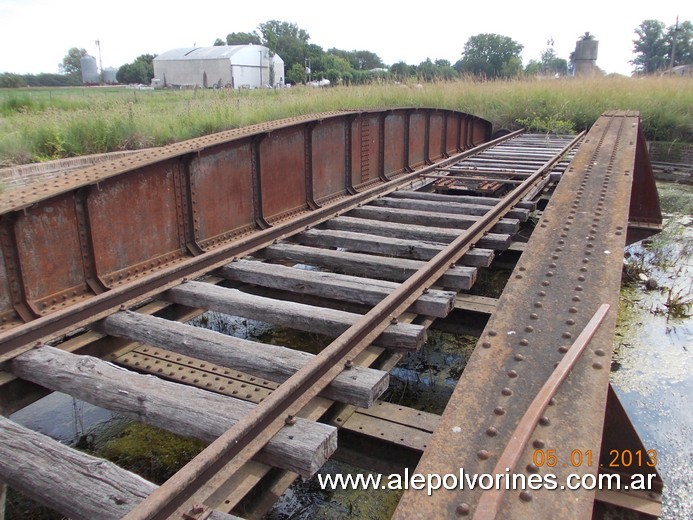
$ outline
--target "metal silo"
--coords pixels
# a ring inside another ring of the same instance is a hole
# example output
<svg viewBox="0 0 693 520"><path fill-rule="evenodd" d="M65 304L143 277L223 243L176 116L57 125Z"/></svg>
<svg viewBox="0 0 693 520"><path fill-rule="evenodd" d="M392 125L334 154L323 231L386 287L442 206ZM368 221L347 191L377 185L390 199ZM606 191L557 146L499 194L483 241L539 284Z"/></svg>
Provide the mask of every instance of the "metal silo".
<svg viewBox="0 0 693 520"><path fill-rule="evenodd" d="M82 80L83 84L99 84L99 76L96 59L91 56L87 55L80 58L80 63L82 76Z"/></svg>
<svg viewBox="0 0 693 520"><path fill-rule="evenodd" d="M117 69L116 69L112 67L108 67L103 70L103 80L105 84L113 84L117 83L116 74L117 76Z"/></svg>

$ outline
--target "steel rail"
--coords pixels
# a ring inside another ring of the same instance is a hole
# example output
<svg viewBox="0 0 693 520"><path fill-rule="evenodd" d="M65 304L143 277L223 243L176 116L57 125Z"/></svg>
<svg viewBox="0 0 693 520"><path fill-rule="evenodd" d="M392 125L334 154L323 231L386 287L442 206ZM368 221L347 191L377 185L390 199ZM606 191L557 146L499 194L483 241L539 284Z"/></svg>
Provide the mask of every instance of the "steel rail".
<svg viewBox="0 0 693 520"><path fill-rule="evenodd" d="M316 209L289 221L278 224L211 251L205 252L135 281L112 289L70 306L13 328L0 335L0 364L32 348L38 343L49 342L78 328L85 326L118 310L137 304L187 280L201 276L227 263L234 257L249 254L309 227L315 226L348 210L382 196L419 180L421 175L443 165L448 165L479 153L521 134L525 130L520 130L454 155L410 173L403 174L394 179L325 206Z"/></svg>
<svg viewBox="0 0 693 520"><path fill-rule="evenodd" d="M516 427L505 449L499 458L491 475L505 474L506 471L513 471L541 416L559 387L569 374L590 342L609 311L610 304L602 304L598 309L539 391ZM502 487L485 490L478 503L473 518L477 520L491 520L496 518L505 492Z"/></svg>
<svg viewBox="0 0 693 520"><path fill-rule="evenodd" d="M583 136L584 131L538 169L522 184L509 193L505 198L413 275L330 344L307 365L298 371L234 426L218 438L183 468L132 510L124 519L129 520L180 518L188 514L193 504L203 500L195 494L204 484L223 468L227 476L235 473L257 453L281 428L292 423L294 417L340 373L350 368L350 361L371 343L433 283L470 249L508 211L568 153Z"/></svg>

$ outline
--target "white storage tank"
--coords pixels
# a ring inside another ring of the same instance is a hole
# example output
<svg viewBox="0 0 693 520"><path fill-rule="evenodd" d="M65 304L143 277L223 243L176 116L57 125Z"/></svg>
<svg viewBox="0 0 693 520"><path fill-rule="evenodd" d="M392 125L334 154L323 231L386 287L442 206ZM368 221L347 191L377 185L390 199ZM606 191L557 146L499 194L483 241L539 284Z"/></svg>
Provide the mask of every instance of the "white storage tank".
<svg viewBox="0 0 693 520"><path fill-rule="evenodd" d="M112 67L108 67L103 70L103 80L105 84L116 84L117 82L116 75L118 70Z"/></svg>
<svg viewBox="0 0 693 520"><path fill-rule="evenodd" d="M80 64L82 76L82 84L99 84L99 76L97 64L96 60L93 56L87 55L80 58Z"/></svg>

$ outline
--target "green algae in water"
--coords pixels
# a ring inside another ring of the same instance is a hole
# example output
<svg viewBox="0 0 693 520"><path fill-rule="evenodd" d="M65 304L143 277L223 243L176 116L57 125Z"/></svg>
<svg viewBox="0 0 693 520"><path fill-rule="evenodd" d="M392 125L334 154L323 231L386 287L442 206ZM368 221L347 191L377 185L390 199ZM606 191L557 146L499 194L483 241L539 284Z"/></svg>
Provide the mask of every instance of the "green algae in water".
<svg viewBox="0 0 693 520"><path fill-rule="evenodd" d="M262 334L257 338L260 342L275 345L284 346L304 352L315 354L319 353L331 343L332 339L319 334L278 327L270 330Z"/></svg>
<svg viewBox="0 0 693 520"><path fill-rule="evenodd" d="M510 270L496 268L494 269L479 269L477 275L477 280L468 293L475 295L495 298L499 298L505 287L512 273Z"/></svg>
<svg viewBox="0 0 693 520"><path fill-rule="evenodd" d="M7 491L5 516L8 520L12 519L33 520L64 520L67 518L55 511L43 506L19 493L10 487Z"/></svg>
<svg viewBox="0 0 693 520"><path fill-rule="evenodd" d="M204 449L206 444L199 440L183 437L149 425L127 421L122 421L104 430L83 437L77 447L106 459L127 470L131 471L156 484L162 484Z"/></svg>

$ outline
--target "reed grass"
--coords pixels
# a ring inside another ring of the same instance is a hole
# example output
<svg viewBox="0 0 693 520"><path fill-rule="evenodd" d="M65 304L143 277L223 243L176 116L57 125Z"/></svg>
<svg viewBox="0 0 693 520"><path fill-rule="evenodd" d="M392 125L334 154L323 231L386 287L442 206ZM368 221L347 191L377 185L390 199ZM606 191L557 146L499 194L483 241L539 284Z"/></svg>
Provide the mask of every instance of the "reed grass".
<svg viewBox="0 0 693 520"><path fill-rule="evenodd" d="M319 89L300 87L277 90L221 90L151 91L120 88L85 88L0 90L0 166L90 154L158 146L255 123L306 114L336 110L399 107L439 107L467 112L491 121L495 128L513 129L528 125L533 131L578 131L589 128L603 111L615 109L640 111L643 130L648 140L693 142L693 81L684 78L654 77L634 79L619 76L589 79L523 80L483 82L468 80L418 85L390 84Z"/></svg>

